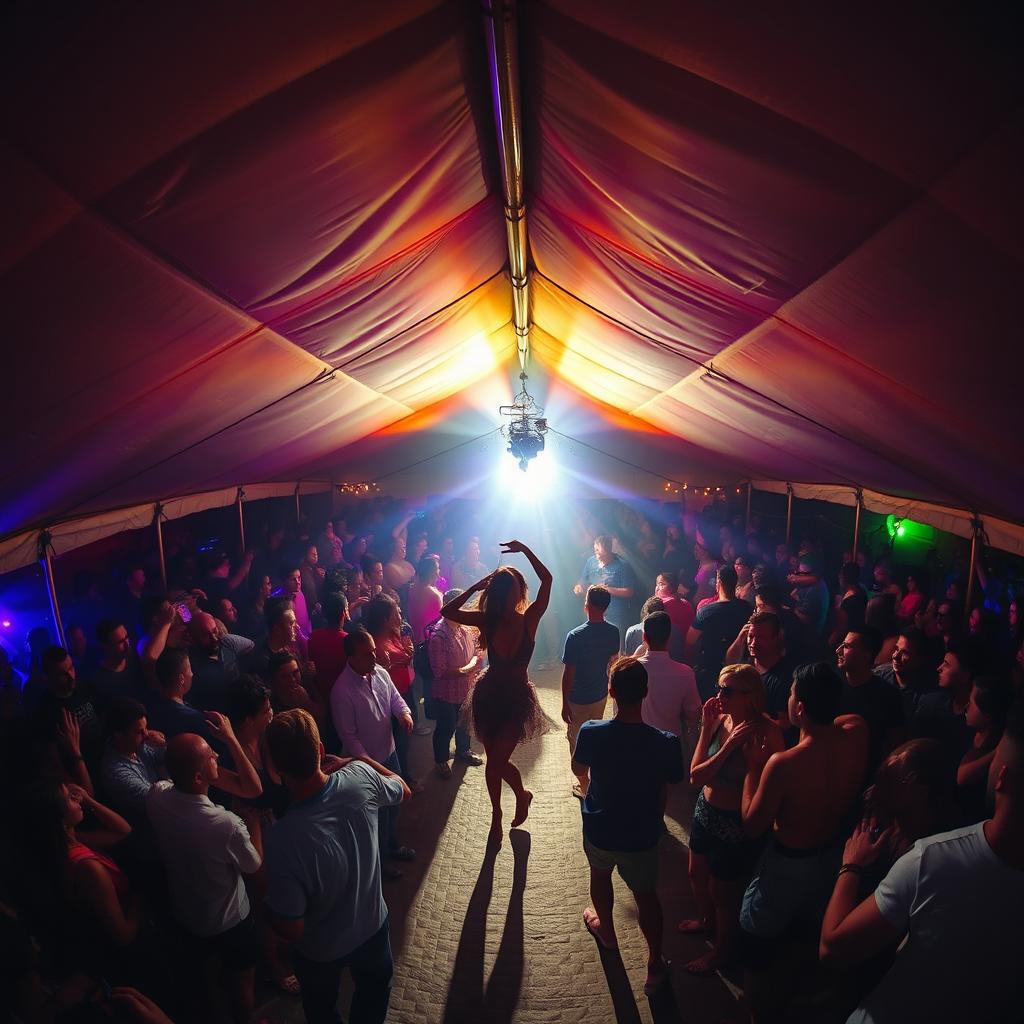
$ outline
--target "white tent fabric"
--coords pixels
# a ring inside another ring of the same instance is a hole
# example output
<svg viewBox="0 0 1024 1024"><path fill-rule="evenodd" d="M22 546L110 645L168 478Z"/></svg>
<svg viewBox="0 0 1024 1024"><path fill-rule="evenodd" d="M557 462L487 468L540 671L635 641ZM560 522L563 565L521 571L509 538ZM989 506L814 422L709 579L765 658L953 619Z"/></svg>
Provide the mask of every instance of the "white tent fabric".
<svg viewBox="0 0 1024 1024"><path fill-rule="evenodd" d="M440 426L479 421L480 395L504 391L518 367L495 136L480 10L454 0L226 4L206 7L12 5L5 14L0 119L0 318L8 380L0 510L0 570L32 560L41 528L66 545L149 514L168 495L233 493L239 483L364 478L367 450L398 466L443 448ZM518 7L532 300L531 377L577 438L611 432L643 465L672 479L791 481L894 497L958 526L981 514L992 542L1019 551L1024 473L1020 458L1018 282L1024 265L1024 202L1017 182L1024 152L1024 77L1008 9L979 5L834 8L796 3L741 11L695 3L548 0Z"/></svg>

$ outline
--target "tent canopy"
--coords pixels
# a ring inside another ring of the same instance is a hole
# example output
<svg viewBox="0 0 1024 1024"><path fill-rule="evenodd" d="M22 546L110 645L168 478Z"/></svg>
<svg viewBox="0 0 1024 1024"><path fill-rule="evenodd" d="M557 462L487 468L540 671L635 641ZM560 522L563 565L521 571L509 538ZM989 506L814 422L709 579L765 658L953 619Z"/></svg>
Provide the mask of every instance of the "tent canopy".
<svg viewBox="0 0 1024 1024"><path fill-rule="evenodd" d="M272 481L371 479L494 428L518 370L497 145L480 9L457 2L177 5L11 5L4 29L0 275L8 390L0 531L6 569L38 528L166 498ZM1008 7L899 5L879 11L799 4L752 8L607 0L551 0L521 6L518 28L531 277L531 384L555 428L577 438L602 436L630 459L671 479L794 481L880 495L1001 521L1006 546L1024 551L1018 397L1022 363L1015 293L1024 263L1024 203L1018 181L1024 138L1024 76ZM428 474L438 492L466 473L465 458Z"/></svg>

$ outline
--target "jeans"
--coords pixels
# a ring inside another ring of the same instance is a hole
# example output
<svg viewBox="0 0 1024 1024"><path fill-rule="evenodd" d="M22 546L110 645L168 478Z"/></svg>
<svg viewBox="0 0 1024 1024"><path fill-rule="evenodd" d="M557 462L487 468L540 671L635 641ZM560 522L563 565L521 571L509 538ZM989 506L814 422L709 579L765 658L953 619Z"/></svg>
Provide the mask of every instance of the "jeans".
<svg viewBox="0 0 1024 1024"><path fill-rule="evenodd" d="M354 986L347 1024L382 1024L386 1019L393 982L393 962L389 936L389 923L386 918L382 927L359 947L337 960L326 962L312 961L293 949L291 953L294 971L301 987L301 996L306 1021L310 1024L343 1024L337 1008L342 969L350 968Z"/></svg>
<svg viewBox="0 0 1024 1024"><path fill-rule="evenodd" d="M398 845L396 837L396 828L399 806L378 807L378 832L379 854L381 859L387 858ZM399 773L398 755L394 752L382 762L383 766L394 772Z"/></svg>
<svg viewBox="0 0 1024 1024"><path fill-rule="evenodd" d="M435 728L432 739L434 760L436 764L447 763L450 758L450 744L454 733L455 739L456 753L462 754L470 752L470 738L467 730L458 725L460 705L434 698L433 705L435 720Z"/></svg>

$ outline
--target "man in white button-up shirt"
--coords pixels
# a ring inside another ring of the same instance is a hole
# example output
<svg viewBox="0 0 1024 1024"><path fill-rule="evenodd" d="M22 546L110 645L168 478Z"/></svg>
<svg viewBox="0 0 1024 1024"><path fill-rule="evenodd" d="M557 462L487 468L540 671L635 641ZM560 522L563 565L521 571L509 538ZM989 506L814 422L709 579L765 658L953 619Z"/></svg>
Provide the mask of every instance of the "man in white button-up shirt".
<svg viewBox="0 0 1024 1024"><path fill-rule="evenodd" d="M146 799L147 810L170 882L174 913L181 925L218 956L223 963L232 1017L237 1024L248 1024L254 1010L254 976L258 950L256 926L242 876L256 873L262 862L241 819L209 800L209 787L218 780L218 756L201 736L184 732L169 740L164 763L172 781L155 782ZM251 785L254 776L258 794L261 790L258 775L234 742L238 773ZM231 730L227 720L217 715L213 727L218 734Z"/></svg>
<svg viewBox="0 0 1024 1024"><path fill-rule="evenodd" d="M400 771L392 730L392 719L397 720L397 727L411 733L414 724L409 707L398 692L388 672L376 662L374 638L361 626L346 634L345 642L347 665L333 686L330 698L332 718L345 755L355 757L368 757L396 773ZM382 857L408 861L415 858L414 851L399 844L395 832L398 814L398 806L381 808L378 819L379 829L379 845ZM390 864L383 868L384 878L393 879L400 876L401 871Z"/></svg>
<svg viewBox="0 0 1024 1024"><path fill-rule="evenodd" d="M643 637L649 651L639 659L648 672L648 691L642 706L643 722L659 729L684 737L684 746L689 750L701 719L702 707L693 670L689 666L673 660L668 652L672 626L671 618L665 611L651 613L643 620Z"/></svg>

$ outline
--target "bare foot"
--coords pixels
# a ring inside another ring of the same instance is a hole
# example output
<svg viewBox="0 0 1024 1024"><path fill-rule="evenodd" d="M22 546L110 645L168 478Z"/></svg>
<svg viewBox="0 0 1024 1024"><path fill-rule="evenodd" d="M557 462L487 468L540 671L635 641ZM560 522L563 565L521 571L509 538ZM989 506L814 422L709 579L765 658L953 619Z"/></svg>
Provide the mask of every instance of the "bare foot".
<svg viewBox="0 0 1024 1024"><path fill-rule="evenodd" d="M711 930L710 924L702 919L682 919L677 926L677 932L684 934L697 934L707 932Z"/></svg>
<svg viewBox="0 0 1024 1024"><path fill-rule="evenodd" d="M618 949L616 936L613 928L603 926L597 913L593 908L589 907L582 913L585 926L603 948L610 951L614 951Z"/></svg>
<svg viewBox="0 0 1024 1024"><path fill-rule="evenodd" d="M516 805L516 811L511 823L511 827L517 827L526 821L533 798L532 792L524 789L521 798L517 798Z"/></svg>
<svg viewBox="0 0 1024 1024"><path fill-rule="evenodd" d="M726 960L716 948L706 954L693 960L686 964L684 968L688 973L696 975L703 975L712 973L725 964Z"/></svg>

